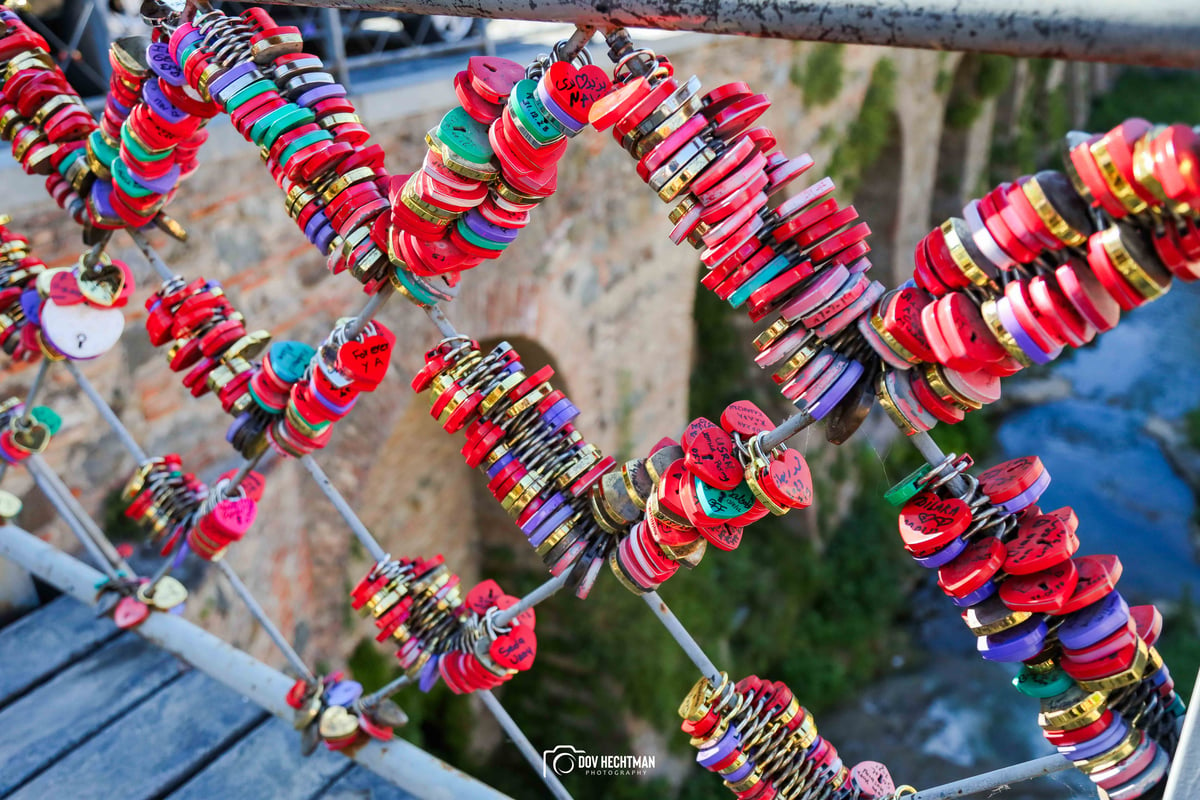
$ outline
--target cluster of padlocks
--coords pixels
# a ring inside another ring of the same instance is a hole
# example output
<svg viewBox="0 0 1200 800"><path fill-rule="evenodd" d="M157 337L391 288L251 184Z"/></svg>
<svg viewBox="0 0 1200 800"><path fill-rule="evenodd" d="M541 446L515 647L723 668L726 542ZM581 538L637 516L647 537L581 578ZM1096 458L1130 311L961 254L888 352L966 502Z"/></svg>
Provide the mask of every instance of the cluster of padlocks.
<svg viewBox="0 0 1200 800"><path fill-rule="evenodd" d="M766 325L755 338L756 360L801 412L784 431L749 401L728 405L716 423L701 417L623 465L604 455L574 427L581 410L551 384L552 368L528 371L507 342L485 353L471 337L447 330L412 382L446 432L464 432L463 458L487 474L488 488L555 576L585 598L605 565L630 592L646 595L713 547L733 551L751 522L812 504L812 480L805 458L784 442L804 425L828 418L827 438L840 444L853 434L877 400L910 436L998 399L1000 378L1080 346L1180 280L1200 278L1200 145L1192 128L1131 120L1100 136L1070 135L1064 173L1048 171L1000 185L921 239L911 282L891 291L869 277L869 226L834 198L828 177L786 198L782 191L813 166L810 156L787 157L758 120L771 103L739 81L702 93L699 78L678 79L669 60L611 34L612 75L563 45L527 66L498 57L474 57L453 82L459 104L426 135L427 153L411 174L390 175L342 86L303 47L302 35L256 7L237 17L206 7L189 17L168 13L154 19L153 37L114 42L110 88L101 122L94 121L47 53L47 44L10 10L0 10L1 134L28 173L48 175L46 187L94 245L74 267L50 270L29 255L27 241L0 226L0 341L15 360L96 358L118 342L134 285L128 267L103 255L106 229L179 228L161 212L195 165L206 122L222 112L258 151L286 198L286 210L336 274L347 271L372 295L390 287L421 307L453 299L464 271L502 255L555 188L567 141L590 127L607 131L636 161L638 175L671 209L669 237L700 250L704 287ZM1152 607L1129 608L1117 590L1117 556L1076 556L1078 521L1069 507L1043 514L1036 504L1050 477L1038 458L1019 459L972 476L966 456L926 467L892 489L904 545L959 608L985 659L1023 664L1016 688L1040 701L1044 735L1114 800L1131 800L1162 783L1184 706L1157 651L1162 616ZM216 281L168 276L146 302L148 334L195 397L212 393L234 420L225 438L248 463L206 487L173 455L146 458L125 487L126 512L171 556L217 560L251 529L264 483L250 468L265 450L300 459L323 447L362 393L380 387L397 342L388 327L367 317L343 319L317 347L250 332ZM465 594L442 559L381 558L351 593L353 608L371 618L410 679L426 692L440 680L457 694L492 688L532 667L537 647L534 612L487 580ZM880 763L846 765L787 686L751 677L735 682L702 677L679 710L700 762L740 798L890 798L903 794ZM288 697L308 745L344 749L365 737L388 739L404 715L336 675L297 683ZM11 464L43 449L59 423L53 412L9 402L0 410L0 456ZM156 583L120 583L119 621L126 626L183 602L161 576Z"/></svg>

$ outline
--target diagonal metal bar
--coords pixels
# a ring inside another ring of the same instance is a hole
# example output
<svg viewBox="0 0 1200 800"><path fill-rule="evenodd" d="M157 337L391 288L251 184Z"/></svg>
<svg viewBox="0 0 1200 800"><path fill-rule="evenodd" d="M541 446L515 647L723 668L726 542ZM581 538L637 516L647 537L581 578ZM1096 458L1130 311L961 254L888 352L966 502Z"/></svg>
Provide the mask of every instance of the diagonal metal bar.
<svg viewBox="0 0 1200 800"><path fill-rule="evenodd" d="M187 662L281 719L291 722L296 712L286 704L285 697L294 680L181 617L166 613L153 613L132 632ZM506 796L402 739L395 739L385 742L372 740L343 754L416 796L433 800L510 800ZM93 585L102 577L99 572L15 526L0 526L0 557L11 560L50 584L90 606L94 593Z"/></svg>
<svg viewBox="0 0 1200 800"><path fill-rule="evenodd" d="M911 797L907 800L947 800L951 798L968 797L1004 789L1013 784L1045 776L1073 768L1073 764L1063 756L1055 754L1013 765L921 791Z"/></svg>
<svg viewBox="0 0 1200 800"><path fill-rule="evenodd" d="M506 625L526 610L551 597L565 586L570 576L570 569L548 580L520 599L518 603L496 615L492 621L497 625Z"/></svg>
<svg viewBox="0 0 1200 800"><path fill-rule="evenodd" d="M850 0L846 2L808 2L804 0L612 0L602 3L589 0L298 0L287 0L281 4L381 10L432 15L443 14L593 25L600 28L624 26L816 41L1000 53L1029 57L1045 57L1161 66L1200 67L1200 50L1194 46L1200 34L1200 5L1190 0L1157 0L1152 15L1138 4L1117 0L993 0L987 3L965 3L960 0Z"/></svg>
<svg viewBox="0 0 1200 800"><path fill-rule="evenodd" d="M71 374L90 401L112 429L126 449L139 463L147 459L147 454L125 426L115 412L86 377L82 373L77 364L67 359L63 364L67 371Z"/></svg>
<svg viewBox="0 0 1200 800"><path fill-rule="evenodd" d="M73 494L61 477L38 455L33 455L25 462L27 467L38 472L53 488L60 496L63 502L99 547L111 564L131 577L137 574L118 552L101 528Z"/></svg>
<svg viewBox="0 0 1200 800"><path fill-rule="evenodd" d="M36 463L28 463L27 468L30 475L42 493L59 514L68 527L85 548L89 555L111 580L116 581L120 578L116 569L105 556L97 542L93 540L86 529L76 517L64 500ZM0 526L5 529L9 526Z"/></svg>
<svg viewBox="0 0 1200 800"><path fill-rule="evenodd" d="M693 662L700 672L715 684L721 682L721 674L715 665L658 594L653 591L642 595L642 598Z"/></svg>
<svg viewBox="0 0 1200 800"><path fill-rule="evenodd" d="M571 796L552 769L547 768L544 754L540 755L518 725L491 692L487 690L482 690L476 693L503 728L534 770L539 773L554 797L560 800L571 800Z"/></svg>
<svg viewBox="0 0 1200 800"><path fill-rule="evenodd" d="M299 461L305 467L321 490L334 506L356 537L376 561L384 561L388 555L363 523L354 510L332 483L328 476L311 455L305 455Z"/></svg>
<svg viewBox="0 0 1200 800"><path fill-rule="evenodd" d="M230 565L223 559L214 563L268 635L300 676L310 683L316 683L315 676L279 629Z"/></svg>
<svg viewBox="0 0 1200 800"><path fill-rule="evenodd" d="M141 231L131 228L126 228L128 233L144 256L161 279L165 281L174 277L174 273L160 257L147 238Z"/></svg>

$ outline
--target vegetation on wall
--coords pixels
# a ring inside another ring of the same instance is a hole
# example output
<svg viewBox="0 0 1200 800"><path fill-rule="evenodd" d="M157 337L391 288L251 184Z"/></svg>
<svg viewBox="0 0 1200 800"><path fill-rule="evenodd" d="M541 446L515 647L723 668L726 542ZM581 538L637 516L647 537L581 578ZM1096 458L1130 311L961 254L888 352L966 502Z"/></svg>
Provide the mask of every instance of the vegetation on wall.
<svg viewBox="0 0 1200 800"><path fill-rule="evenodd" d="M793 63L789 76L792 83L801 89L803 100L806 106L815 107L826 105L834 100L841 91L843 84L843 70L842 59L845 45L838 43L814 43L802 68L798 60Z"/></svg>
<svg viewBox="0 0 1200 800"><path fill-rule="evenodd" d="M978 119L987 101L997 97L1010 87L1015 73L1015 60L1007 56L988 54L971 54L964 56L954 77L949 79L951 93L947 100L944 125L953 130L966 130Z"/></svg>
<svg viewBox="0 0 1200 800"><path fill-rule="evenodd" d="M851 123L841 141L833 152L828 171L837 183L843 196L852 196L863 178L863 173L879 156L887 145L889 137L893 135L892 124L897 72L891 60L884 58L876 62L858 117Z"/></svg>

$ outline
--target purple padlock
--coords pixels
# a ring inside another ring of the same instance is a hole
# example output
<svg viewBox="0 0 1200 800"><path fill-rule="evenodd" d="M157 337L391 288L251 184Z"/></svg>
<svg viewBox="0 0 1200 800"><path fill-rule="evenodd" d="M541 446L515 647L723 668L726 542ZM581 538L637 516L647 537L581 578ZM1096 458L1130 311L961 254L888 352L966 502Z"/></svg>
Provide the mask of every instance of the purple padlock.
<svg viewBox="0 0 1200 800"><path fill-rule="evenodd" d="M1034 362L1040 364L1048 363L1058 357L1064 349L1060 346L1051 351L1042 350L1029 336L1020 324L1011 308L1011 304L1007 297L1002 297L995 303L998 316L1002 325L1011 335L1021 349Z"/></svg>
<svg viewBox="0 0 1200 800"><path fill-rule="evenodd" d="M1114 590L1100 600L1078 611L1066 615L1058 630L1058 637L1064 648L1071 650L1082 650L1095 644L1114 633L1127 624L1130 617L1129 605L1118 591Z"/></svg>
<svg viewBox="0 0 1200 800"><path fill-rule="evenodd" d="M508 244L516 240L519 234L518 229L504 227L491 222L484 218L477 208L470 208L462 219L470 230L481 237L493 242L504 244Z"/></svg>
<svg viewBox="0 0 1200 800"><path fill-rule="evenodd" d="M147 47L147 60L150 67L156 75L172 86L181 87L187 82L182 70L170 54L169 46L164 42L154 42Z"/></svg>
<svg viewBox="0 0 1200 800"><path fill-rule="evenodd" d="M940 550L930 556L920 557L913 556L914 561L924 568L931 569L936 569L950 562L966 548L968 543L965 539L961 537L953 540Z"/></svg>
<svg viewBox="0 0 1200 800"><path fill-rule="evenodd" d="M142 97L148 107L156 114L170 124L177 124L186 120L188 116L186 112L182 111L169 101L163 93L157 81L147 81L143 84Z"/></svg>
<svg viewBox="0 0 1200 800"><path fill-rule="evenodd" d="M440 655L432 655L421 670L418 682L418 687L421 692L426 693L430 691L436 684L440 677L440 673L438 667L441 657Z"/></svg>
<svg viewBox="0 0 1200 800"><path fill-rule="evenodd" d="M535 548L541 545L549 536L556 529L576 513L573 507L567 505L560 508L552 514L542 525L529 536L529 542Z"/></svg>
<svg viewBox="0 0 1200 800"><path fill-rule="evenodd" d="M816 420L820 420L830 412L852 389L864 372L864 367L858 360L852 360L834 383L818 398L808 405L807 412Z"/></svg>
<svg viewBox="0 0 1200 800"><path fill-rule="evenodd" d="M40 324L40 312L42 303L42 299L35 288L31 287L24 290L20 296L20 304L23 312L27 320L32 324L36 326Z"/></svg>
<svg viewBox="0 0 1200 800"><path fill-rule="evenodd" d="M982 602L995 594L998 589L998 585L993 580L989 580L980 587L974 591L962 597L958 597L950 596L951 601L958 607L964 608L976 605Z"/></svg>
<svg viewBox="0 0 1200 800"><path fill-rule="evenodd" d="M998 507L1007 513L1015 513L1035 503L1039 499L1051 482L1051 477L1049 470L1043 469L1043 471L1029 488L1012 498L1002 503L997 503Z"/></svg>
<svg viewBox="0 0 1200 800"><path fill-rule="evenodd" d="M363 693L363 688L361 684L352 680L343 680L335 683L325 691L325 700L328 705L335 705L349 708Z"/></svg>
<svg viewBox="0 0 1200 800"><path fill-rule="evenodd" d="M513 460L514 456L510 453L505 453L501 458L496 461L492 466L488 467L486 472L489 479L493 478L500 472Z"/></svg>
<svg viewBox="0 0 1200 800"><path fill-rule="evenodd" d="M707 769L711 765L719 763L730 755L734 750L740 746L741 740L736 728L729 727L719 741L708 747L703 748L697 753L696 760Z"/></svg>
<svg viewBox="0 0 1200 800"><path fill-rule="evenodd" d="M560 492L555 492L545 499L540 507L530 515L530 517L520 526L522 531L527 537L533 534L540 526L542 522L564 502L564 497Z"/></svg>
<svg viewBox="0 0 1200 800"><path fill-rule="evenodd" d="M977 650L985 660L1000 662L1015 662L1024 661L1035 656L1042 650L1048 631L1047 624L1041 616L1035 616L1014 627L996 634L977 638Z"/></svg>
<svg viewBox="0 0 1200 800"><path fill-rule="evenodd" d="M126 168L137 184L159 195L165 195L175 188L180 179L181 169L180 164L175 164L163 175L152 179L143 177L127 166Z"/></svg>

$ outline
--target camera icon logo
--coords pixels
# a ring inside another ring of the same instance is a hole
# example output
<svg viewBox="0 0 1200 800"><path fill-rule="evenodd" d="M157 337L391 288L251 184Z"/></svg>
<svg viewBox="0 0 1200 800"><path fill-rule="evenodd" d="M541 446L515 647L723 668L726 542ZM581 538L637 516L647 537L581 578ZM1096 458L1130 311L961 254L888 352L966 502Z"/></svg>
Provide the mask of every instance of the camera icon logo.
<svg viewBox="0 0 1200 800"><path fill-rule="evenodd" d="M557 775L562 776L568 775L575 770L579 757L587 751L569 744L561 744L553 748L543 751L543 778L551 771Z"/></svg>

